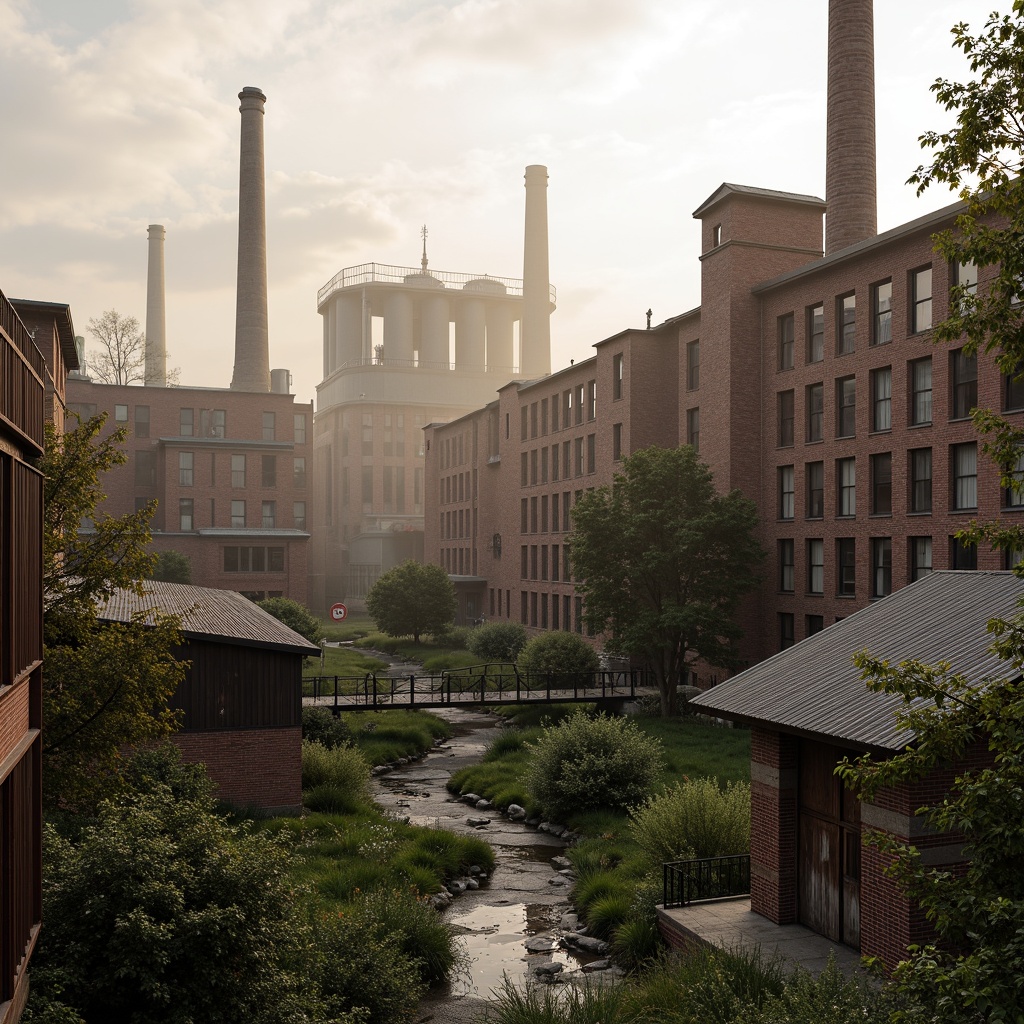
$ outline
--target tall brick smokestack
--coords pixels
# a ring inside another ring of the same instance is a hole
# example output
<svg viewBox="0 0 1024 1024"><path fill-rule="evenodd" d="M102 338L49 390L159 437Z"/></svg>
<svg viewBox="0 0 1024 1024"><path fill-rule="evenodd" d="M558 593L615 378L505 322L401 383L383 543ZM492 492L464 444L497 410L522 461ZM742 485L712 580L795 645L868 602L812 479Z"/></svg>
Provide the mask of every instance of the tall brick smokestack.
<svg viewBox="0 0 1024 1024"><path fill-rule="evenodd" d="M166 387L166 333L164 271L164 250L165 230L163 226L154 224L148 226L148 263L144 378L145 386Z"/></svg>
<svg viewBox="0 0 1024 1024"><path fill-rule="evenodd" d="M263 127L265 96L258 87L246 87L239 93L241 118L238 251L236 306L235 358L231 388L239 391L268 392L270 387L268 332L265 191Z"/></svg>
<svg viewBox="0 0 1024 1024"><path fill-rule="evenodd" d="M542 165L528 165L525 170L525 186L526 190L522 316L520 334L520 373L529 378L550 374L550 291L547 212L547 168Z"/></svg>
<svg viewBox="0 0 1024 1024"><path fill-rule="evenodd" d="M829 0L827 123L825 252L830 253L877 234L873 19L872 0Z"/></svg>

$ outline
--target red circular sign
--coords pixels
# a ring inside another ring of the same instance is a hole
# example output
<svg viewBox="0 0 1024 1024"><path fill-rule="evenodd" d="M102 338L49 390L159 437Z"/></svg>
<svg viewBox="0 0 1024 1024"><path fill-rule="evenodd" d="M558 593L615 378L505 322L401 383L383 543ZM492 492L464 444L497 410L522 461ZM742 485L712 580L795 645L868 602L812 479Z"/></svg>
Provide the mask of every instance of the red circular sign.
<svg viewBox="0 0 1024 1024"><path fill-rule="evenodd" d="M345 619L349 613L346 605L342 603L337 603L332 605L330 611L330 617L335 621L341 621Z"/></svg>

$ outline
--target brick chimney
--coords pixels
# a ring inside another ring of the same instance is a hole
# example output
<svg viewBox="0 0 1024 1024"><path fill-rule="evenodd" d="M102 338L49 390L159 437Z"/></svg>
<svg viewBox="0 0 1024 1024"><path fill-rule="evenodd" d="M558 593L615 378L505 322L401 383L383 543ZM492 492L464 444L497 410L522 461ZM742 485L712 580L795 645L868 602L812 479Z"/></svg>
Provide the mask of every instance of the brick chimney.
<svg viewBox="0 0 1024 1024"><path fill-rule="evenodd" d="M526 190L522 318L520 332L520 373L529 379L550 374L550 316L551 312L548 243L547 200L548 169L542 165L528 165L525 170L525 186Z"/></svg>
<svg viewBox="0 0 1024 1024"><path fill-rule="evenodd" d="M148 226L148 264L144 380L145 386L166 387L166 333L164 271L164 250L165 230L163 226L154 224Z"/></svg>
<svg viewBox="0 0 1024 1024"><path fill-rule="evenodd" d="M827 122L825 250L828 254L877 234L873 21L872 0L829 0Z"/></svg>
<svg viewBox="0 0 1024 1024"><path fill-rule="evenodd" d="M258 87L245 87L239 94L241 115L238 252L236 305L235 357L231 388L239 391L270 392L268 331L265 189L263 126L265 96Z"/></svg>

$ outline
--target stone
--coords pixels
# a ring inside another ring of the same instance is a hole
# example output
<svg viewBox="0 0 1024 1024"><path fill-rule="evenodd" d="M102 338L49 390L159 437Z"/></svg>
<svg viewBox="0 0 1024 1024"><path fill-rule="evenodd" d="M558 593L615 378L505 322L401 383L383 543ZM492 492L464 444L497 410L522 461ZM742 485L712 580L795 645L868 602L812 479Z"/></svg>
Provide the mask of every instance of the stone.
<svg viewBox="0 0 1024 1024"><path fill-rule="evenodd" d="M482 799L479 795L471 793L463 794L462 798L463 802L469 805L474 806Z"/></svg>
<svg viewBox="0 0 1024 1024"><path fill-rule="evenodd" d="M521 805L515 804L510 804L506 811L508 818L513 821L525 821L527 814L526 810Z"/></svg>
<svg viewBox="0 0 1024 1024"><path fill-rule="evenodd" d="M573 866L568 858L559 855L551 858L552 865L557 869L567 869Z"/></svg>
<svg viewBox="0 0 1024 1024"><path fill-rule="evenodd" d="M493 805L490 801L485 799L481 799L475 804L476 810L486 810L491 809Z"/></svg>
<svg viewBox="0 0 1024 1024"><path fill-rule="evenodd" d="M476 878L466 878L465 883L467 890L478 890L480 887L480 885Z"/></svg>
<svg viewBox="0 0 1024 1024"><path fill-rule="evenodd" d="M469 875L472 877L479 876L484 874L483 870L480 865L473 864L469 868Z"/></svg>
<svg viewBox="0 0 1024 1024"><path fill-rule="evenodd" d="M466 824L474 828L485 827L490 824L490 818L467 817Z"/></svg>
<svg viewBox="0 0 1024 1024"><path fill-rule="evenodd" d="M529 826L536 827L540 826L540 819L536 817L531 817L525 820L525 824Z"/></svg>
<svg viewBox="0 0 1024 1024"><path fill-rule="evenodd" d="M583 972L590 973L607 970L612 967L612 963L610 959L599 959L583 965Z"/></svg>
<svg viewBox="0 0 1024 1024"><path fill-rule="evenodd" d="M544 977L551 977L564 971L564 965L556 962L550 962L548 963L539 965L533 969L537 975Z"/></svg>
<svg viewBox="0 0 1024 1024"><path fill-rule="evenodd" d="M528 952L533 953L549 952L556 948L556 942L551 936L535 936L525 940L524 946Z"/></svg>
<svg viewBox="0 0 1024 1024"><path fill-rule="evenodd" d="M446 887L449 893L453 896L461 896L466 890L466 886L462 881L454 880L449 882Z"/></svg>
<svg viewBox="0 0 1024 1024"><path fill-rule="evenodd" d="M561 875L557 875L548 879L548 884L556 886L563 886L568 884L568 880Z"/></svg>
<svg viewBox="0 0 1024 1024"><path fill-rule="evenodd" d="M576 913L569 912L562 915L559 921L559 928L565 931L572 932L577 930L579 919Z"/></svg>
<svg viewBox="0 0 1024 1024"><path fill-rule="evenodd" d="M605 954L609 951L609 944L601 939L576 933L575 935L567 936L573 946L581 951L601 956Z"/></svg>

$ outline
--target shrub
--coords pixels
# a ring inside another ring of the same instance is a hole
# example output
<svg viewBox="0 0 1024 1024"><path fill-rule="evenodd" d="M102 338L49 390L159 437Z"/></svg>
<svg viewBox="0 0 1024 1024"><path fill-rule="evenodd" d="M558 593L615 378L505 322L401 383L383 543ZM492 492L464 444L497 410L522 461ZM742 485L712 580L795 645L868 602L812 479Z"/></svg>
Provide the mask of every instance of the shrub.
<svg viewBox="0 0 1024 1024"><path fill-rule="evenodd" d="M187 585L191 583L191 563L189 558L182 553L172 550L167 550L159 553L155 564L148 578L158 581L163 581Z"/></svg>
<svg viewBox="0 0 1024 1024"><path fill-rule="evenodd" d="M179 749L172 742L168 741L152 748L137 750L126 760L123 773L125 782L130 789L138 793L153 794L165 786L176 800L191 800L212 808L214 785L209 778L204 764L183 762Z"/></svg>
<svg viewBox="0 0 1024 1024"><path fill-rule="evenodd" d="M343 745L349 740L351 732L348 726L342 718L333 714L328 708L309 706L302 708L302 740L319 743L330 750Z"/></svg>
<svg viewBox="0 0 1024 1024"><path fill-rule="evenodd" d="M635 971L657 961L664 953L665 948L662 942L656 920L648 917L632 917L622 923L615 933L612 942L612 954L618 965L628 971Z"/></svg>
<svg viewBox="0 0 1024 1024"><path fill-rule="evenodd" d="M661 773L663 766L661 742L644 733L628 720L601 715L593 718L578 714L543 732L534 747L534 754L527 773L527 786L541 805L554 817L567 820L573 813L599 808L624 809L640 803L650 791Z"/></svg>
<svg viewBox="0 0 1024 1024"><path fill-rule="evenodd" d="M366 761L357 749L348 745L341 746L329 749L319 742L302 741L302 787L304 791L326 786L347 790L355 799L364 800L369 798L370 769Z"/></svg>
<svg viewBox="0 0 1024 1024"><path fill-rule="evenodd" d="M661 862L688 858L724 856L748 852L750 847L750 789L747 783L730 783L722 790L715 779L703 778L683 782L631 811L631 832L635 840L653 860Z"/></svg>
<svg viewBox="0 0 1024 1024"><path fill-rule="evenodd" d="M431 635L434 645L444 646L458 650L466 650L469 637L473 631L472 627L466 626L456 626L450 622L433 631Z"/></svg>
<svg viewBox="0 0 1024 1024"><path fill-rule="evenodd" d="M598 672L599 662L597 654L578 634L561 631L550 631L537 636L530 640L522 650L517 661L520 671L533 675L553 674L563 677L559 681L572 685L575 681L582 685L592 682L594 673Z"/></svg>
<svg viewBox="0 0 1024 1024"><path fill-rule="evenodd" d="M281 597L275 597L256 602L257 606L315 645L319 645L323 634L321 622L302 604L292 599Z"/></svg>
<svg viewBox="0 0 1024 1024"><path fill-rule="evenodd" d="M626 922L630 915L631 900L628 894L617 894L611 893L593 901L588 908L586 916L589 933L599 938L606 939L615 933Z"/></svg>
<svg viewBox="0 0 1024 1024"><path fill-rule="evenodd" d="M515 662L527 642L526 629L521 624L510 622L492 622L475 629L470 635L466 644L469 651L484 661L496 661Z"/></svg>
<svg viewBox="0 0 1024 1024"><path fill-rule="evenodd" d="M409 560L382 574L369 590L366 599L366 606L378 629L394 637L411 636L417 644L422 633L436 635L448 631L457 609L455 588L444 569L436 565L426 565Z"/></svg>

